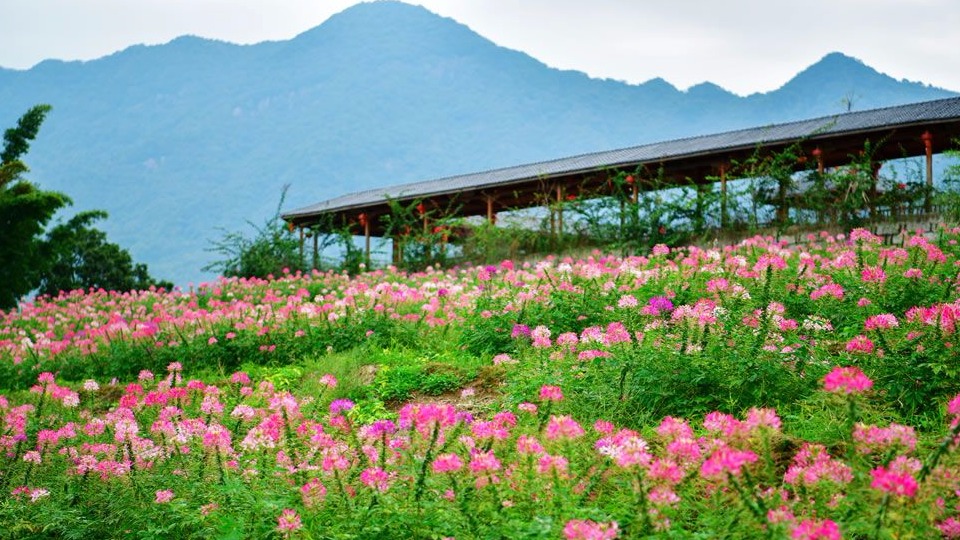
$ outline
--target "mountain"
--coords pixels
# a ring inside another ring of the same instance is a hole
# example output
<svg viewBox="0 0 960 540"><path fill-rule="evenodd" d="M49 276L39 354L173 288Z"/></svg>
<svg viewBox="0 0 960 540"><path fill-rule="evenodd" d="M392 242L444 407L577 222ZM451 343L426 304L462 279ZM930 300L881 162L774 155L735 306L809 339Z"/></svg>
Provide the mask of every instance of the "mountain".
<svg viewBox="0 0 960 540"><path fill-rule="evenodd" d="M681 91L660 78L634 85L553 69L523 53L500 47L455 21L400 2L384 1L355 5L294 39L243 46L188 36L157 46L135 46L96 60L80 62L45 61L26 71L0 69L0 127L7 128L34 103L50 103L54 107L25 161L33 168L29 177L44 188L64 191L75 200L74 211L101 207L111 214L104 226L112 240L130 249L136 259L149 263L152 274L184 284L210 277L199 270L215 256L206 251L210 240L220 238L219 228L244 229L247 220L259 225L275 211L283 185L291 185L284 208L295 208L353 191L681 137L842 112L848 105L856 110L953 96L954 92L892 78L838 52L825 57L773 92L739 97L709 82Z"/></svg>

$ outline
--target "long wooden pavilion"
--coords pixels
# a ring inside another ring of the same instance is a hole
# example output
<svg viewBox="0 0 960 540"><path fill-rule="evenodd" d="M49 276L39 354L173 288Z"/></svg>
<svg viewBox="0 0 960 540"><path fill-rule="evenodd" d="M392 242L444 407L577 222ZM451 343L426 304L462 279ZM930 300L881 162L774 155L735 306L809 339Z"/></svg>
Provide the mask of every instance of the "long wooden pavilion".
<svg viewBox="0 0 960 540"><path fill-rule="evenodd" d="M933 185L933 155L947 150L960 135L960 97L862 111L661 142L395 186L352 193L281 214L291 228L299 229L302 246L305 232L326 233L344 226L355 226L356 234L366 236L366 252L369 259L370 237L383 237L387 231L384 218L397 205L418 203L426 229L428 217L440 211L456 213L445 217L484 216L493 223L497 212L542 206L563 201L569 192L602 194L609 178L621 172L647 171L674 185L694 185L720 184L721 204L725 208L726 182L735 178L731 165L761 154L770 155L792 148L816 161L818 169L848 164L851 156L863 150L866 141L883 141L872 156L878 162L899 158L926 156L926 185ZM645 188L642 173L633 187L633 196Z"/></svg>

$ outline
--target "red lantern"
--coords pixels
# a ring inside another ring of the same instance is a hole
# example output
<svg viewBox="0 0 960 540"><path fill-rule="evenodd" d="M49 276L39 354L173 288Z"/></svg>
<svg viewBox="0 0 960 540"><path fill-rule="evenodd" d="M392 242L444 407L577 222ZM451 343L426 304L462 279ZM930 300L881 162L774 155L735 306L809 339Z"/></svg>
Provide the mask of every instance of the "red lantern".
<svg viewBox="0 0 960 540"><path fill-rule="evenodd" d="M366 227L368 221L367 220L367 216L365 213L361 213L358 217L358 221L361 226Z"/></svg>
<svg viewBox="0 0 960 540"><path fill-rule="evenodd" d="M425 206L423 203L419 203L416 207L417 212L418 210L419 215L423 216L425 213Z"/></svg>
<svg viewBox="0 0 960 540"><path fill-rule="evenodd" d="M625 182L630 185L634 184L634 178L632 175L628 175L625 179Z"/></svg>

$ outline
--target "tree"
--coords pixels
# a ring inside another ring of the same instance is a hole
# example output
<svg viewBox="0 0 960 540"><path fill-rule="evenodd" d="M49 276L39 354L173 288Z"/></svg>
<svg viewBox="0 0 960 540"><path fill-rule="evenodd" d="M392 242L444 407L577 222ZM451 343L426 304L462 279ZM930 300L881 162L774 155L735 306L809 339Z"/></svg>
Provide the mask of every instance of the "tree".
<svg viewBox="0 0 960 540"><path fill-rule="evenodd" d="M226 277L259 277L264 278L270 275L279 275L284 269L297 270L303 267L300 249L300 241L285 225L279 215L289 186L284 186L276 212L261 228L248 221L249 225L255 229L256 233L251 239L241 232L225 231L222 239L213 241L210 251L220 254L223 258L204 267L204 271L215 271Z"/></svg>
<svg viewBox="0 0 960 540"><path fill-rule="evenodd" d="M116 244L108 242L104 232L91 226L94 222L109 217L105 211L96 210L79 213L66 222L58 224L49 231L41 247L41 254L46 267L39 284L39 294L55 295L62 291L91 288L120 291L139 290L155 286L172 289L172 283L155 280L150 276L146 265L139 263L135 264L129 252Z"/></svg>
<svg viewBox="0 0 960 540"><path fill-rule="evenodd" d="M57 210L72 203L63 193L42 190L22 176L29 170L20 158L29 150L30 142L35 138L46 115L52 108L48 105L37 105L22 116L15 127L5 130L3 150L0 154L0 310L15 307L19 298L35 288L44 267L41 252L42 235L45 227Z"/></svg>
<svg viewBox="0 0 960 540"><path fill-rule="evenodd" d="M16 307L19 298L38 289L41 293L56 294L61 290L93 287L117 290L146 288L153 284L172 288L172 284L165 282L156 283L143 264L134 264L129 253L115 244L107 242L105 233L91 227L92 223L107 216L103 211L82 212L63 224L57 225L44 236L45 227L58 210L73 203L68 196L58 192L41 190L22 176L29 170L20 158L28 151L51 107L47 105L37 105L22 116L15 127L5 130L3 148L0 152L0 310Z"/></svg>

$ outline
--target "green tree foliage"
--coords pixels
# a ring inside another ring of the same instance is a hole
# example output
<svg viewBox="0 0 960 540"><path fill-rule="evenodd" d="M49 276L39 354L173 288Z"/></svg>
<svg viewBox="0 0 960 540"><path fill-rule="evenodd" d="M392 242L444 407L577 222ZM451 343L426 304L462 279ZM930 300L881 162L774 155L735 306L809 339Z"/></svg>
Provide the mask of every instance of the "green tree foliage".
<svg viewBox="0 0 960 540"><path fill-rule="evenodd" d="M174 286L170 282L158 281L149 275L147 265L140 263L134 263L130 253L116 244L108 242L104 232L91 226L94 222L108 217L105 211L96 210L79 213L66 222L58 224L49 231L41 247L41 255L46 265L38 287L41 294L55 295L62 291L92 288L121 291L137 290L157 286L170 289Z"/></svg>
<svg viewBox="0 0 960 540"><path fill-rule="evenodd" d="M172 288L169 282L158 282L149 276L146 265L134 263L129 253L115 244L107 242L105 233L91 227L92 223L107 216L103 211L82 212L66 222L57 225L44 235L45 228L58 210L73 202L63 193L42 190L22 176L29 170L21 159L28 151L51 107L47 105L37 105L22 116L15 127L6 130L0 160L0 268L0 310L15 307L20 297L37 290L43 294L56 294L60 291L91 287L125 291L157 285Z"/></svg>
<svg viewBox="0 0 960 540"><path fill-rule="evenodd" d="M285 269L295 270L302 269L304 262L301 256L299 239L286 227L279 215L289 186L285 185L275 214L260 227L248 221L249 225L255 229L255 236L249 237L240 231L225 231L221 239L212 241L209 251L220 254L222 258L204 267L205 271L215 271L226 277L265 277L269 275L279 275Z"/></svg>
<svg viewBox="0 0 960 540"><path fill-rule="evenodd" d="M20 158L29 150L30 143L36 136L46 115L52 108L48 105L37 105L22 116L16 126L5 131L3 149L0 153L0 234L0 309L6 309L16 306L18 299L34 289L43 271L44 264L41 253L42 235L45 227L57 210L71 203L70 199L62 193L42 190L22 176L29 170Z"/></svg>

